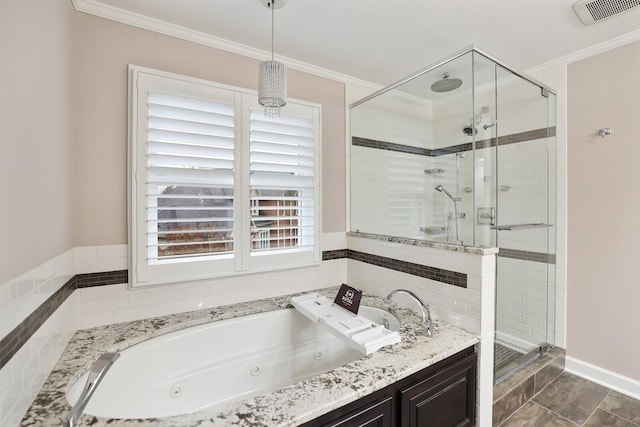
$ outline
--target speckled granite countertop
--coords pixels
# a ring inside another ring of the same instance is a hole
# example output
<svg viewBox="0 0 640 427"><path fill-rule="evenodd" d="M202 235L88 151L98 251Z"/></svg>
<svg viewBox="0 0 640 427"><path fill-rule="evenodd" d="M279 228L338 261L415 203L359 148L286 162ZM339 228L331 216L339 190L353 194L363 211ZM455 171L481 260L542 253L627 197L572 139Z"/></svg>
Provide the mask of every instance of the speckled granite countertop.
<svg viewBox="0 0 640 427"><path fill-rule="evenodd" d="M487 255L499 253L499 248L495 247L478 247L459 245L449 243L432 241L399 237L382 235L360 232L348 232L347 235L353 237L369 239L402 244L439 249L478 255Z"/></svg>
<svg viewBox="0 0 640 427"><path fill-rule="evenodd" d="M401 343L382 349L374 354L287 387L227 406L222 412L213 413L205 411L167 418L126 420L100 418L84 414L80 420L80 425L97 427L114 426L209 426L295 426L356 400L450 356L478 342L477 337L449 324L439 322L439 332L432 338L424 337L419 329L419 319L412 311L385 306L381 298L364 296L361 304L387 309L401 320ZM73 337L22 420L21 426L61 426L70 408L64 394L74 381L104 352L122 350L149 338L187 327L234 317L291 307L289 302L292 295L118 324L78 331ZM337 287L319 291L330 297L335 297Z"/></svg>

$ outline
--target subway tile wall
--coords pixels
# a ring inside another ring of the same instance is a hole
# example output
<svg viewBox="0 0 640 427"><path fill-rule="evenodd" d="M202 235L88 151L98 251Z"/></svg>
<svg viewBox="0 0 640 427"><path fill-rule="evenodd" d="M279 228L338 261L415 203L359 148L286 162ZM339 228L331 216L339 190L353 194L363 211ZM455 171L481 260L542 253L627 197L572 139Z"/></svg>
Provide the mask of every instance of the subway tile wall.
<svg viewBox="0 0 640 427"><path fill-rule="evenodd" d="M547 342L555 343L555 330L554 325L556 305L555 294L555 268L556 218L548 212L555 212L555 197L548 201L548 189L550 184L547 173L548 161L555 165L555 159L548 159L548 147L545 139L531 141L502 147L498 168L502 183L509 186L505 191L498 191L501 224L536 223L548 223L553 227L507 231L500 231L499 236L499 247L507 249L512 248L536 253L545 254L550 250L554 256L536 261L498 257L497 320L497 339L506 344L526 351ZM508 256L508 249L503 253Z"/></svg>
<svg viewBox="0 0 640 427"><path fill-rule="evenodd" d="M488 111L477 126L476 141L487 141L495 136L495 130L499 127L500 149L496 158L495 148L477 149L475 157L451 154L432 158L432 162L443 162L444 173L432 175L431 186L442 184L460 199L460 210L467 216L459 220L461 240L468 243L472 237L475 207L495 207L491 201L498 199L499 224L550 223L554 227L516 231L500 231L498 243L494 239L494 231L487 225L476 225L476 244L501 247L501 253L498 257L498 324L499 336L509 343L549 342L564 346L564 248L560 247L556 258L556 234L563 235L564 229L562 206L558 205L558 219L554 215L558 201L562 199L562 171L558 179L558 197L552 192L548 200L548 189L556 187L556 180L549 180L548 170L555 170L558 160L563 161L561 148L556 155L556 137L550 139L550 144L538 135L549 127L552 135L559 133L547 112L547 99L541 96L539 89L527 82L516 79L505 80L498 89L498 102L496 106L493 90L478 92L475 100L476 114L482 106L488 106ZM436 141L448 141L449 145L463 143L460 118L469 116L469 106L452 99L449 105L440 104L434 108L434 119L438 124L434 134ZM552 256L545 258L544 263L512 260L505 261L506 271L504 276L499 265L505 258L499 256L509 248L544 254L551 250ZM446 199L427 191L426 196L434 210L432 215L435 220L443 210L450 216L453 212ZM527 284L541 286L540 269L545 270L545 290L557 286L556 292L548 293L541 309L536 288L528 289ZM484 130L482 125L492 123L495 118L499 120L497 126ZM476 184L474 193L464 192L464 188L473 188ZM512 307L522 308L524 314L518 314ZM562 263L560 269L556 269L555 261ZM563 276L556 282L557 271ZM451 226L446 217L440 219ZM522 320L531 320L532 326Z"/></svg>
<svg viewBox="0 0 640 427"><path fill-rule="evenodd" d="M16 426L31 403L44 381L62 353L76 329L76 320L74 310L75 298L73 294L62 304L21 348L0 370L0 425L4 427Z"/></svg>
<svg viewBox="0 0 640 427"><path fill-rule="evenodd" d="M175 284L144 289L128 289L127 284L83 288L76 290L78 301L76 312L80 328L83 329L97 326L219 306L246 301L272 297L289 293L310 291L314 289L338 285L346 280L346 259L323 261L321 265L284 271L199 281L197 284Z"/></svg>
<svg viewBox="0 0 640 427"><path fill-rule="evenodd" d="M0 322L0 339L4 337L23 321L45 301L63 286L75 273L75 267L74 250L69 250L10 281L0 285L0 313L2 313L2 322Z"/></svg>
<svg viewBox="0 0 640 427"><path fill-rule="evenodd" d="M73 314L73 300L69 298L48 320L37 319L44 322L16 354L0 367L0 425L4 427L16 425L57 360L76 328L76 320ZM75 265L74 250L69 250L10 281L0 285L0 312L2 316L0 323L0 340L3 344L1 348L12 347L16 340L23 340L22 336L17 336L13 331L45 302L65 285L75 275Z"/></svg>
<svg viewBox="0 0 640 427"><path fill-rule="evenodd" d="M348 282L354 286L380 296L385 296L394 289L403 288L412 290L433 308L433 313L436 317L461 327L473 333L481 334L481 293L483 282L482 270L490 271L494 269L494 265L489 265L495 258L491 256L482 256L395 243L354 237L349 236L348 245L351 250L466 274L467 278L467 287L465 288L350 259L348 261ZM409 300L407 306L414 309L413 302Z"/></svg>
<svg viewBox="0 0 640 427"><path fill-rule="evenodd" d="M555 312L555 294L549 291L555 285L555 265L551 264L508 258L497 256L497 269L501 278L497 290L496 337L501 342L519 349L528 350L550 341L553 343Z"/></svg>
<svg viewBox="0 0 640 427"><path fill-rule="evenodd" d="M129 289L126 283L115 284L107 286L81 288L76 291L78 300L76 315L80 329L200 309L271 297L289 293L309 291L314 289L338 285L346 280L346 259L336 259L322 262L319 266L206 280L187 284L176 284L139 289ZM337 250L346 248L346 233L324 233L322 244L323 251ZM88 250L83 252L85 264L94 265L102 262L100 258L92 260L87 256ZM109 255L117 255L114 250Z"/></svg>
<svg viewBox="0 0 640 427"><path fill-rule="evenodd" d="M351 229L361 232L421 239L425 239L419 227L425 224L425 173L429 160L427 156L358 146L351 146L352 159L351 166Z"/></svg>
<svg viewBox="0 0 640 427"><path fill-rule="evenodd" d="M256 274L225 280L219 280L191 285L181 285L129 291L124 283L77 289L53 314L0 370L0 427L16 426L76 329L78 329L226 304L337 285L346 281L346 258L324 261L320 266L274 273ZM29 316L43 302L72 278L91 279L92 273L114 271L122 277L122 270L126 270L126 245L75 248L0 286L0 300L3 316L11 308L16 308L2 322L4 337ZM343 250L347 245L345 233L324 233L323 238L323 250Z"/></svg>
<svg viewBox="0 0 640 427"><path fill-rule="evenodd" d="M467 287L465 288L386 268L352 259L348 259L348 282L354 286L380 296L385 296L394 289L403 288L414 292L429 305L435 318L447 321L479 336L482 342L477 346L478 356L478 418L480 427L490 426L492 418L494 318L495 302L494 296L495 286L495 255L482 256L368 239L348 236L348 246L350 251L356 251L455 272L467 275ZM415 302L399 296L393 301L415 310Z"/></svg>
<svg viewBox="0 0 640 427"><path fill-rule="evenodd" d="M366 146L352 145L350 149L351 160L350 213L350 229L379 234L423 239L424 235L420 231L420 226L425 225L424 218L425 171L429 163L429 158L424 155L371 148ZM392 91L351 109L350 121L353 136L368 139L402 145L406 148L415 147L414 152L421 153L432 146L432 131L430 123L424 118L432 116L431 104L397 91Z"/></svg>

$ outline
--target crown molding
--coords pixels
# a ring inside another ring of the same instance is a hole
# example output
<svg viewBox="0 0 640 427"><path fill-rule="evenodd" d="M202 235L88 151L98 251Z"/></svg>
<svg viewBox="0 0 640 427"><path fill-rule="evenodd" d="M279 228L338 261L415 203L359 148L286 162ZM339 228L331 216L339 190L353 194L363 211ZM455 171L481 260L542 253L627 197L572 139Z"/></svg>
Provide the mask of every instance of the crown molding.
<svg viewBox="0 0 640 427"><path fill-rule="evenodd" d="M97 16L132 26L199 44L262 61L270 59L271 53L254 47L234 42L163 21L104 4L94 0L71 0L77 11ZM566 65L640 40L640 29L628 33L527 69L526 73L532 73L547 68ZM370 88L372 92L384 88L378 84L290 58L277 55L277 59L294 69L347 84L354 84Z"/></svg>
<svg viewBox="0 0 640 427"><path fill-rule="evenodd" d="M77 11L89 14L121 23L154 32L169 36L262 61L271 59L271 52L266 51L201 32L160 20L101 3L95 0L72 0L73 5ZM321 77L326 78L347 84L355 84L372 88L372 91L381 88L381 85L360 79L290 58L276 55L276 59L284 63L291 68Z"/></svg>
<svg viewBox="0 0 640 427"><path fill-rule="evenodd" d="M565 66L571 63L597 55L616 48L621 47L634 42L640 41L640 30L635 30L625 34L605 41L581 50L569 54L530 68L526 71L532 73L536 71L557 66Z"/></svg>

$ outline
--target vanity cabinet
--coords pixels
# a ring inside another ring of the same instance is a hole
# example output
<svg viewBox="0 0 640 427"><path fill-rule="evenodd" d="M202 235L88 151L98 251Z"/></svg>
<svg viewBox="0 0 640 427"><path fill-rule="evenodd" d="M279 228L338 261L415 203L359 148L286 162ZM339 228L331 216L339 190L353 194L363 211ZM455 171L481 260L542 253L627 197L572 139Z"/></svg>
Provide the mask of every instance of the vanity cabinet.
<svg viewBox="0 0 640 427"><path fill-rule="evenodd" d="M476 354L471 347L463 351L356 401L321 416L303 425L303 427L458 427L475 425L476 397Z"/></svg>
<svg viewBox="0 0 640 427"><path fill-rule="evenodd" d="M399 390L400 410L401 416L399 426L406 427L431 426L429 427L471 426L475 425L476 365L476 356L472 354L453 364L406 387Z"/></svg>

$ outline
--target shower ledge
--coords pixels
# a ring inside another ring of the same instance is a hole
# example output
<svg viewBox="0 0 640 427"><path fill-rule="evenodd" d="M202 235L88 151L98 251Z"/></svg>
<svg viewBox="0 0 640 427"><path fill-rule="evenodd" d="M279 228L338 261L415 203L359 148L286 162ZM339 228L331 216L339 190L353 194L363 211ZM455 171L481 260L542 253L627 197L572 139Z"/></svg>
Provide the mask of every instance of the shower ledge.
<svg viewBox="0 0 640 427"><path fill-rule="evenodd" d="M424 247L447 250L477 255L488 255L498 253L499 249L496 247L477 247L457 245L448 243L428 241L399 237L390 236L367 233L359 232L348 232L347 236L359 238L363 238L388 242Z"/></svg>

